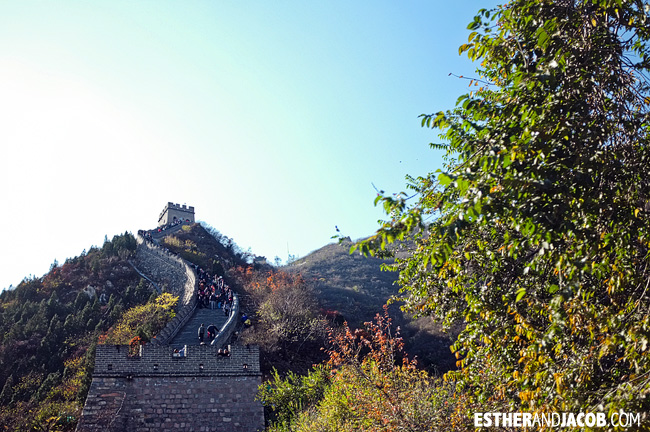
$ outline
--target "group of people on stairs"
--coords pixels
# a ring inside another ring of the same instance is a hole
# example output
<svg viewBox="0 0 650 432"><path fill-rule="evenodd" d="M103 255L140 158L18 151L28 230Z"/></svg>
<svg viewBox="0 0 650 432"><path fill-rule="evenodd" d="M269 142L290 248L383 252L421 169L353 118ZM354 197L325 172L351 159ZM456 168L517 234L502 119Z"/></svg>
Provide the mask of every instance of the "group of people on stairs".
<svg viewBox="0 0 650 432"><path fill-rule="evenodd" d="M194 270L197 277L197 289L195 294L197 297L197 308L209 308L213 310L223 309L224 315L228 318L232 312L232 307L234 299L234 293L230 287L225 282L223 277L211 274L196 264L187 262ZM198 337L200 345L205 345L207 335L207 343L211 343L216 337L220 330L215 324L211 324L206 327L203 322L198 329ZM144 240L158 246L152 235L156 230L139 230L138 233ZM166 226L157 228L158 233L185 222L181 220L177 220ZM169 254L173 254L170 250L166 248L161 248Z"/></svg>
<svg viewBox="0 0 650 432"><path fill-rule="evenodd" d="M198 329L198 337L200 345L205 345L205 335L207 329L207 334L209 342L212 342L216 336L218 334L219 330L217 326L213 324L211 324L206 328L203 322Z"/></svg>

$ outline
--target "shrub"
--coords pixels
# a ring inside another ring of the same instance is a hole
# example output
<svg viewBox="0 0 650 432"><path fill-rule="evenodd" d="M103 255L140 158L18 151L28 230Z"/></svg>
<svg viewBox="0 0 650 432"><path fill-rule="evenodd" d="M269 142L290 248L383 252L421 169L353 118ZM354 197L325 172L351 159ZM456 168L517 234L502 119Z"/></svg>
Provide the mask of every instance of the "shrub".
<svg viewBox="0 0 650 432"><path fill-rule="evenodd" d="M109 329L107 333L101 336L99 342L103 344L130 344L134 337L139 337L146 342L162 330L169 320L173 319L175 315L174 308L178 301L178 297L167 293L163 293L143 305L133 307L127 310L116 324Z"/></svg>

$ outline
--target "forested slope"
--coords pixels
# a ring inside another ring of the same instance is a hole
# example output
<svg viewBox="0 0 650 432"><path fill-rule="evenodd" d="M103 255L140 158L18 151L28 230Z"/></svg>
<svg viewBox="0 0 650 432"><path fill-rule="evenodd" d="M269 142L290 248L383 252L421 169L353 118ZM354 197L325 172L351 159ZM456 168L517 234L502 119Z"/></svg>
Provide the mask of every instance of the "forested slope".
<svg viewBox="0 0 650 432"><path fill-rule="evenodd" d="M128 262L136 247L135 238L126 232L105 243L102 248L93 248L77 257L69 259L62 265L55 263L46 275L23 280L14 290L4 290L0 296L0 383L2 390L0 394L0 425L6 430L27 430L31 427L66 430L74 427L90 383L93 364L93 349L99 336L115 323L128 308L147 302L152 293L149 283L144 283Z"/></svg>

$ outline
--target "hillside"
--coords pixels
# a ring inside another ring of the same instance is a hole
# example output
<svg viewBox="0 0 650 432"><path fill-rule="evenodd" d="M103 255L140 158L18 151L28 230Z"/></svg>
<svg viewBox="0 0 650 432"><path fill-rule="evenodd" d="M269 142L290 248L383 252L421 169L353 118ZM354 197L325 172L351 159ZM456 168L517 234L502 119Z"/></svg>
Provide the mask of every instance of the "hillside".
<svg viewBox="0 0 650 432"><path fill-rule="evenodd" d="M286 266L286 270L300 273L307 279L314 282L319 301L324 310L337 311L353 326L358 326L371 319L381 310L382 306L390 296L398 293L398 288L395 284L397 274L381 270L381 265L390 261L369 257L365 257L357 253L353 254L348 253L353 243L347 241L340 244L329 244ZM390 309L401 319L401 313L396 307Z"/></svg>
<svg viewBox="0 0 650 432"><path fill-rule="evenodd" d="M348 240L341 243L329 244L292 263L284 268L288 271L299 273L306 279L313 282L318 303L329 313L336 312L353 327L360 327L365 322L372 321L376 314L381 313L383 306L391 296L398 294L399 287L396 283L398 273L381 270L382 264L388 264L392 261L354 253L350 255L350 249L353 243ZM394 326L400 326L406 345L406 350L409 354L418 358L422 364L436 371L443 372L455 368L455 359L450 353L451 338L441 331L440 327L427 318L413 319L402 312L397 304L392 304L389 310Z"/></svg>
<svg viewBox="0 0 650 432"><path fill-rule="evenodd" d="M91 381L96 341L129 340L136 336L145 342L154 336L174 313L158 308L161 298L148 281L142 279L129 262L135 257L136 243L132 234L126 233L61 264L54 263L50 271L40 278L26 279L14 289L0 294L0 327L2 334L0 349L0 426L5 430L74 430ZM321 348L328 346L328 329L345 319L355 328L379 314L388 297L397 293L394 273L380 271L382 260L349 254L350 243L327 245L286 267L279 268L252 262L254 257L237 246L235 242L207 225L191 224L158 234L158 242L172 252L224 278L239 293L243 311L250 315L251 325L236 334L242 343L259 345L264 376L269 377L273 368L286 373L304 373L327 358ZM447 370L454 365L448 354L449 339L424 320L412 321L394 305L389 308L395 325L401 325L408 353L417 356L422 364L437 370ZM168 296L164 301L167 309L171 304Z"/></svg>
<svg viewBox="0 0 650 432"><path fill-rule="evenodd" d="M237 266L245 265L250 257L248 253L243 251L232 239L222 234L216 229L206 224L197 224L185 225L163 237L160 242L171 251L178 255L182 258L200 266L207 271L223 276L227 269Z"/></svg>
<svg viewBox="0 0 650 432"><path fill-rule="evenodd" d="M135 258L136 242L133 234L125 233L106 241L101 248L93 247L76 257L67 259L61 266L55 262L47 274L22 281L15 289L2 291L0 300L0 430L14 431L37 430L71 431L75 429L92 377L95 347L100 339L104 343L119 339L127 341L137 336L145 342L157 334L174 314L167 309L173 304L171 298L158 295L153 285L139 275L129 262ZM241 251L233 241L208 226L208 231L196 224L171 235L161 235L164 244L171 250L209 270L221 273L231 266L245 264L247 255Z"/></svg>
<svg viewBox="0 0 650 432"><path fill-rule="evenodd" d="M102 248L93 248L77 257L68 259L62 266L55 262L49 272L40 278L24 279L14 290L4 290L0 296L0 395L0 424L4 430L21 431L36 427L45 430L73 430L90 383L97 337L119 320L125 310L147 302L153 291L150 286L141 279L128 262L137 246L132 234L126 233L105 242Z"/></svg>

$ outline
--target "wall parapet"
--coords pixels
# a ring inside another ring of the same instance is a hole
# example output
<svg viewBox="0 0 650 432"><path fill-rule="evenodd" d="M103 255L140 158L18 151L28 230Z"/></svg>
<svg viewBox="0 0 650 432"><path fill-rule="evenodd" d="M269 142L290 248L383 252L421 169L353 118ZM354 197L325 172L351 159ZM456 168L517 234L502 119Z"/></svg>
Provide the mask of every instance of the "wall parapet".
<svg viewBox="0 0 650 432"><path fill-rule="evenodd" d="M211 345L219 348L225 345L234 331L239 321L240 317L239 310L240 310L239 303L239 299L237 295L233 293L233 302L231 311L230 315L228 319L215 338L212 342Z"/></svg>
<svg viewBox="0 0 650 432"><path fill-rule="evenodd" d="M148 344L140 347L140 355L129 356L129 345L98 345L95 357L95 366L93 377L125 377L129 379L136 377L169 377L173 376L192 377L245 376L261 377L259 357L259 348L255 346L234 345L230 347L228 356L220 355L216 347L206 345L184 346L184 356L180 356L172 347L168 346Z"/></svg>

